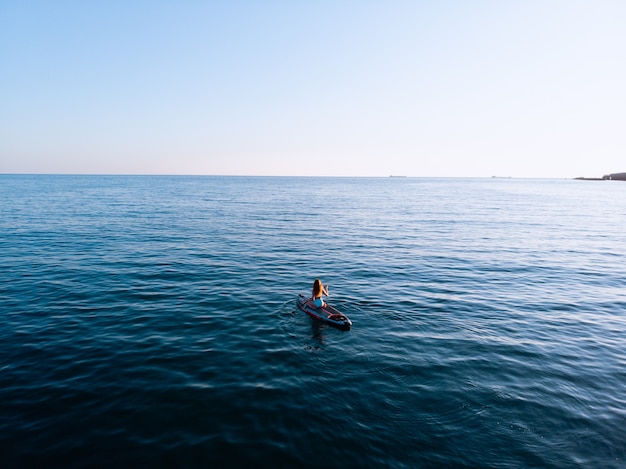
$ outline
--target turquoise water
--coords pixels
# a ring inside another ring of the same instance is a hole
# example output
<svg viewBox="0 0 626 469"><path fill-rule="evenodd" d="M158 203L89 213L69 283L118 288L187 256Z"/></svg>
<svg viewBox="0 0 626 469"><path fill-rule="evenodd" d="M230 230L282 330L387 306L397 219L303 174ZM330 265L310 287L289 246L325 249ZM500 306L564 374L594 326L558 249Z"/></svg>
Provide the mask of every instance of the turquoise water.
<svg viewBox="0 0 626 469"><path fill-rule="evenodd" d="M377 179L120 176L32 176L0 175L0 458L7 467L158 466L217 467L624 467L626 456L626 262L626 183L558 180L381 178ZM353 328L347 332L319 325L295 307L297 294L308 293L316 276L331 286L329 302L352 318Z"/></svg>

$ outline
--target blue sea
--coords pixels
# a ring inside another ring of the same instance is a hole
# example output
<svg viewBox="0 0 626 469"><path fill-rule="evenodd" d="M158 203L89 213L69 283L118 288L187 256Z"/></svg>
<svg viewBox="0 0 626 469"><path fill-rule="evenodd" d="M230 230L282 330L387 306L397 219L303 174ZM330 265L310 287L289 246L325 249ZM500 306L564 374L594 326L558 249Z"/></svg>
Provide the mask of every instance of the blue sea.
<svg viewBox="0 0 626 469"><path fill-rule="evenodd" d="M451 467L624 468L626 462L626 183L615 181L496 179L1 175L0 180L0 467L157 467L410 468ZM350 317L353 329L344 331L320 324L296 308L298 293L309 294L315 277L330 285L328 302Z"/></svg>

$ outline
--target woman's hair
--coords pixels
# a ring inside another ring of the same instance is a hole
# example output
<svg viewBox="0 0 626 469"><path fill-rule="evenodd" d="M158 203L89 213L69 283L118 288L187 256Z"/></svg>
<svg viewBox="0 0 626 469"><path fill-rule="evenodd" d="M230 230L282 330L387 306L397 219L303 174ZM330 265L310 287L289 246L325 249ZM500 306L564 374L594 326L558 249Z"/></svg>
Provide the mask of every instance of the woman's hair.
<svg viewBox="0 0 626 469"><path fill-rule="evenodd" d="M323 291L323 287L322 283L320 279L316 279L313 284L312 294L313 298L321 295Z"/></svg>

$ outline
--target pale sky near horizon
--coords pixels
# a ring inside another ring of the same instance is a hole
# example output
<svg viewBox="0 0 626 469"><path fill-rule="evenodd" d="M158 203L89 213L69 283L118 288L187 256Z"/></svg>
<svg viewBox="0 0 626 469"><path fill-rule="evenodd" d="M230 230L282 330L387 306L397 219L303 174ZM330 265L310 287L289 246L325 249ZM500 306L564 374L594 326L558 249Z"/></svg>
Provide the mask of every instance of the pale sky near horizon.
<svg viewBox="0 0 626 469"><path fill-rule="evenodd" d="M0 0L0 173L66 173L356 176L551 177L601 176L608 173L626 171L626 0L430 1L108 1L104 2Z"/></svg>

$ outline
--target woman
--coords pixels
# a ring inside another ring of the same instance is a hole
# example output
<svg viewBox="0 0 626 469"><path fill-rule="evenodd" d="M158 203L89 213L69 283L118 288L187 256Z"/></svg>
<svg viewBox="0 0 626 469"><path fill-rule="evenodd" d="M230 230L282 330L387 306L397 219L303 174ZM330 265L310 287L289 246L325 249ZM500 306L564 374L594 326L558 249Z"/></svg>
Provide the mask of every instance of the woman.
<svg viewBox="0 0 626 469"><path fill-rule="evenodd" d="M316 279L313 284L312 293L312 297L311 299L314 306L318 308L321 308L327 305L322 298L323 295L328 296L328 286L323 285L320 279Z"/></svg>

